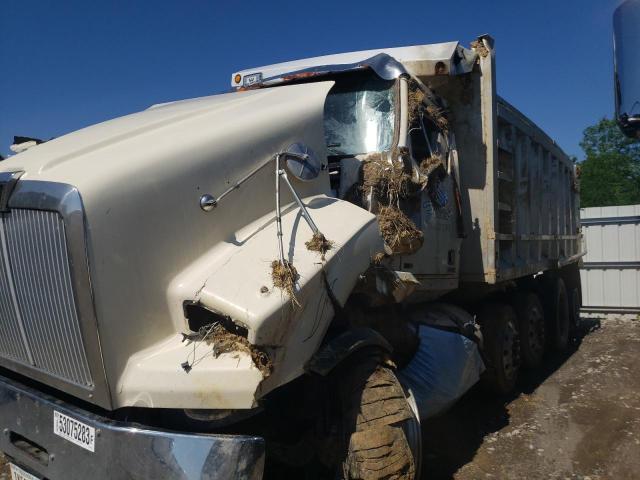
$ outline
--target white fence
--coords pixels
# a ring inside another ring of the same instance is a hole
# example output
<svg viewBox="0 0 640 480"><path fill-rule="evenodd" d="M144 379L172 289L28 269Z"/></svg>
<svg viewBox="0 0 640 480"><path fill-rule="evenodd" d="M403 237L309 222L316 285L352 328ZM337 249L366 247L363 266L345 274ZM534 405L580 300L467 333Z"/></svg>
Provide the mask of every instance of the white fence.
<svg viewBox="0 0 640 480"><path fill-rule="evenodd" d="M581 222L587 250L581 274L584 312L640 313L640 205L620 206L586 208L581 210Z"/></svg>

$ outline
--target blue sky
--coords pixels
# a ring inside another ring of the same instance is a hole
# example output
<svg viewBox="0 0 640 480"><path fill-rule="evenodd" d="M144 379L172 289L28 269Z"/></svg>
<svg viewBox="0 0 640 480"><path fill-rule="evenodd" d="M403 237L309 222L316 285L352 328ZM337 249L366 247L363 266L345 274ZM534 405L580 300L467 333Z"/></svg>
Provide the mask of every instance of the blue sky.
<svg viewBox="0 0 640 480"><path fill-rule="evenodd" d="M611 13L621 0L453 1L390 1L252 2L190 1L3 0L0 16L0 153L6 154L14 134L48 139L97 122L146 108L150 104L217 93L228 88L230 75L234 70L298 58L346 51L457 40L467 45L479 34L490 33L496 40L498 92L548 132L569 155L583 156L579 146L583 129L613 111Z"/></svg>

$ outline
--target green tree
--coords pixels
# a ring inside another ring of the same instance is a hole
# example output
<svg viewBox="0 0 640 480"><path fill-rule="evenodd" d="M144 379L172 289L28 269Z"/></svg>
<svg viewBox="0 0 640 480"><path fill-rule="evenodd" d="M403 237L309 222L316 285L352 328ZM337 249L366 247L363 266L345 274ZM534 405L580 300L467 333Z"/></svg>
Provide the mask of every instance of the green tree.
<svg viewBox="0 0 640 480"><path fill-rule="evenodd" d="M580 145L586 153L586 158L580 165L581 203L582 207L640 204L640 143L624 136L619 130L615 121L604 118L596 124L585 129L583 140Z"/></svg>

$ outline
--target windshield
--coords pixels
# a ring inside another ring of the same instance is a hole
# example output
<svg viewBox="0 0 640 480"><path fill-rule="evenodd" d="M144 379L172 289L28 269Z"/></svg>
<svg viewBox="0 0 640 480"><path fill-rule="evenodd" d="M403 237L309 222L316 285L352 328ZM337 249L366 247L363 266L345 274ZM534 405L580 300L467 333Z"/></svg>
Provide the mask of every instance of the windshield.
<svg viewBox="0 0 640 480"><path fill-rule="evenodd" d="M355 77L339 79L329 93L325 102L324 117L325 137L329 156L344 155L352 155L389 150L391 148L394 136L395 108L395 80L382 80L374 74L370 73L365 76L360 75Z"/></svg>

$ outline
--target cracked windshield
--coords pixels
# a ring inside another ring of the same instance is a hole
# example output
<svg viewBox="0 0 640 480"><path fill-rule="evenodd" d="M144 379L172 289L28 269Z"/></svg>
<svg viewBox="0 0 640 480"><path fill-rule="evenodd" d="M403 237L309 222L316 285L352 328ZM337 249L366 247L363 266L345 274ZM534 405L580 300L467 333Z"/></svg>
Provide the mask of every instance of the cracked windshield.
<svg viewBox="0 0 640 480"><path fill-rule="evenodd" d="M325 135L329 156L353 155L372 152L382 151L390 149L393 139L395 115L395 94L394 81L383 80L371 74L365 77L361 76L347 80L339 80L328 95L325 105Z"/></svg>

